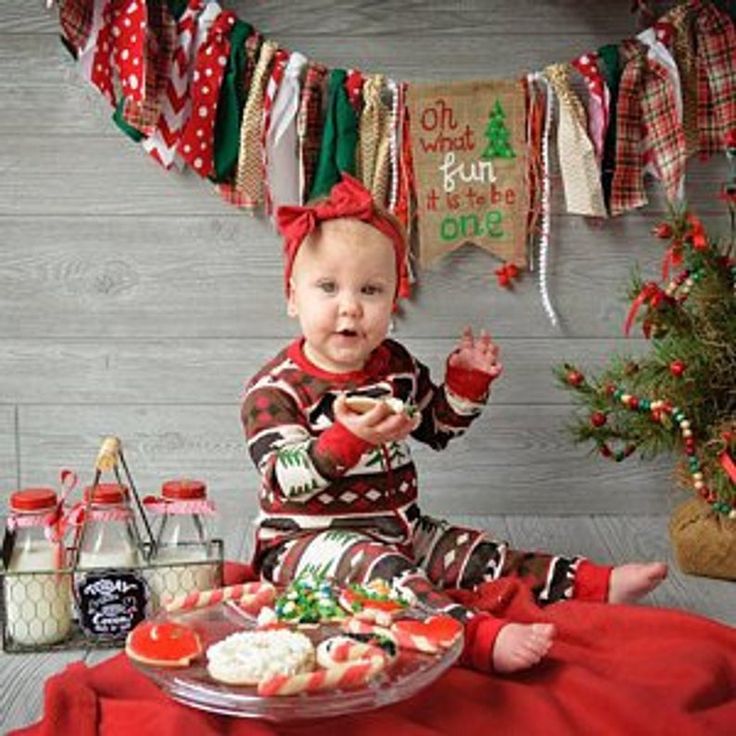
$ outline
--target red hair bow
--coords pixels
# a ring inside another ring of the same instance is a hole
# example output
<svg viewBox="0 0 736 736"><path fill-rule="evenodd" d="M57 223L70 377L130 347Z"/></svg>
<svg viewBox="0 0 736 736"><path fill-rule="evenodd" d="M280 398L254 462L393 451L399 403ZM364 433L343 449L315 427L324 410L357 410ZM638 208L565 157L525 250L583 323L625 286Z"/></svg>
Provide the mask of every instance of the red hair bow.
<svg viewBox="0 0 736 736"><path fill-rule="evenodd" d="M397 280L397 297L409 297L409 282L406 261L406 244L405 237L400 225L375 206L371 192L364 187L361 182L344 172L341 181L333 186L328 198L311 205L301 206L283 206L278 208L276 218L278 230L284 238L285 284L287 295L289 291L289 283L295 257L304 240L319 227L322 222L342 218L355 218L372 226L388 237L392 242L396 258Z"/></svg>

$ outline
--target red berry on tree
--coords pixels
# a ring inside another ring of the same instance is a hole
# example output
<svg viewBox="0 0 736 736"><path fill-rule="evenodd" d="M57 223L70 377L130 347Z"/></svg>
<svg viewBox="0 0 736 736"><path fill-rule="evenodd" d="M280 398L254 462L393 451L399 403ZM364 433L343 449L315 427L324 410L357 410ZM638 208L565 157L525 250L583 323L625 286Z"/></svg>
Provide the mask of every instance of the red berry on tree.
<svg viewBox="0 0 736 736"><path fill-rule="evenodd" d="M633 410L634 410L638 409L639 405L639 400L637 397L633 396L629 399L628 403L628 407Z"/></svg>
<svg viewBox="0 0 736 736"><path fill-rule="evenodd" d="M569 385L577 387L583 383L584 379L583 374L578 371L574 370L567 373L566 379Z"/></svg>
<svg viewBox="0 0 736 736"><path fill-rule="evenodd" d="M607 417L605 413L597 411L592 414L590 418L591 424L595 427L601 427L607 423Z"/></svg>
<svg viewBox="0 0 736 736"><path fill-rule="evenodd" d="M509 288L511 284L511 280L506 266L503 266L495 270L495 274L499 285L505 288Z"/></svg>
<svg viewBox="0 0 736 736"><path fill-rule="evenodd" d="M669 369L672 375L676 377L681 377L685 371L686 367L684 362L680 360L676 360L671 362Z"/></svg>
<svg viewBox="0 0 736 736"><path fill-rule="evenodd" d="M661 239L665 240L669 239L673 236L674 232L672 226L666 222L662 222L655 226L652 231L655 236Z"/></svg>

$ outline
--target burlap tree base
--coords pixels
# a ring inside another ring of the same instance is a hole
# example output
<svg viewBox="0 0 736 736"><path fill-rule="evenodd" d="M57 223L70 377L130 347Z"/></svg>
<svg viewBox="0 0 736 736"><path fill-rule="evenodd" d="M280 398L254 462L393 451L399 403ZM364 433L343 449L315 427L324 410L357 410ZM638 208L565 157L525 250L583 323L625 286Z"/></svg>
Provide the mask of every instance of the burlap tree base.
<svg viewBox="0 0 736 736"><path fill-rule="evenodd" d="M698 499L692 499L675 508L669 524L669 532L678 565L683 572L708 577L736 580L736 521L712 511L708 505Z"/></svg>

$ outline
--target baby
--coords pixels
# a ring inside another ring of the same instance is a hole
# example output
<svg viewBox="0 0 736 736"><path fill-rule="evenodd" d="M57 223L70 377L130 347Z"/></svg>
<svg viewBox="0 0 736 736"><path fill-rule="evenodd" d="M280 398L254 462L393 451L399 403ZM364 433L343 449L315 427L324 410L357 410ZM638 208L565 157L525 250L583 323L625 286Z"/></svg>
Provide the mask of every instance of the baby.
<svg viewBox="0 0 736 736"><path fill-rule="evenodd" d="M417 501L417 477L407 441L409 436L438 450L463 434L487 402L491 384L502 372L498 348L485 330L476 337L467 327L448 359L444 383L433 385L427 368L387 334L396 300L406 285L406 244L403 229L393 217L374 205L370 193L356 180L345 174L326 199L309 206L280 208L277 221L285 241L287 313L298 320L303 334L267 363L249 382L241 410L250 455L262 476L254 565L263 578L284 586L305 570L327 575L341 585L381 578L425 610L452 615L465 624L464 662L476 669L506 673L528 668L544 657L553 642L554 630L548 623L520 624L458 606L442 589L452 587L469 588L505 576L518 576L528 584L540 606L568 598L624 603L635 601L657 586L668 572L663 563L598 566L584 559L516 550L480 531L456 526L422 514Z"/></svg>

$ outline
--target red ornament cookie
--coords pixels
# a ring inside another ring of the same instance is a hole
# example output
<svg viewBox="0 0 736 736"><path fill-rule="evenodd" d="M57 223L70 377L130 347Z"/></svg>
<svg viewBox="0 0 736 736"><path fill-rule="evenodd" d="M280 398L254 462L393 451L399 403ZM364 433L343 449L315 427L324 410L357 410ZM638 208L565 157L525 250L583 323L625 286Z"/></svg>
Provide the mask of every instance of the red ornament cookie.
<svg viewBox="0 0 736 736"><path fill-rule="evenodd" d="M129 657L141 663L157 666L170 667L186 667L194 659L202 653L202 643L196 632L191 628L177 623L165 622L144 621L134 628L127 636L125 650Z"/></svg>
<svg viewBox="0 0 736 736"><path fill-rule="evenodd" d="M422 621L411 619L397 620L391 627L391 632L397 636L399 645L424 651L432 652L440 648L445 649L451 647L456 640L463 632L463 625L455 619L446 615L437 615Z"/></svg>

